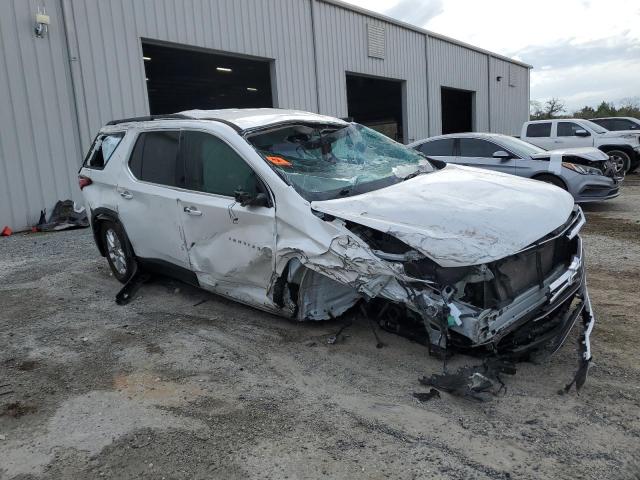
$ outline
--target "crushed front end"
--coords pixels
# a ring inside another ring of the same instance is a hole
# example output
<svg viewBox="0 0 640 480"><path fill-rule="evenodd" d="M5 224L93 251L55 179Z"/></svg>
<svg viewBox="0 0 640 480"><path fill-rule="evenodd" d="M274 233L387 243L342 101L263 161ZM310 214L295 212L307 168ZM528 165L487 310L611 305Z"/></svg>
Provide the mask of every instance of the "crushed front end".
<svg viewBox="0 0 640 480"><path fill-rule="evenodd" d="M576 206L566 223L534 243L512 255L489 263L465 267L441 267L428 258L387 235L359 226L351 226L352 230L372 247L375 254L389 262L402 262L405 274L401 282L407 293L407 301L390 305L379 298L371 300L371 312L384 328L427 343L433 353L445 354L449 348L466 349L482 347L492 352L515 359L527 358L533 351L555 352L565 341L576 322L581 318L583 323L582 356L587 365L591 357L589 339L594 320L586 287L582 241L578 233L585 221L581 208Z"/></svg>

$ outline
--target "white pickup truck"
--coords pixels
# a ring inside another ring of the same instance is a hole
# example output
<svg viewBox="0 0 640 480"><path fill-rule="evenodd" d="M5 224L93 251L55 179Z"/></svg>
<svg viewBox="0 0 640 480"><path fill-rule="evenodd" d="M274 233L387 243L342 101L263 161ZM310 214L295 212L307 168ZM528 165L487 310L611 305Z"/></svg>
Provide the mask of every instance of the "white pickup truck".
<svg viewBox="0 0 640 480"><path fill-rule="evenodd" d="M640 162L640 131L609 131L597 124L588 120L580 119L554 119L552 120L541 120L525 122L522 128L521 139L547 150L553 150L562 148L581 147L591 146L596 147L609 155L617 165L617 169L626 172L632 172L637 168Z"/></svg>

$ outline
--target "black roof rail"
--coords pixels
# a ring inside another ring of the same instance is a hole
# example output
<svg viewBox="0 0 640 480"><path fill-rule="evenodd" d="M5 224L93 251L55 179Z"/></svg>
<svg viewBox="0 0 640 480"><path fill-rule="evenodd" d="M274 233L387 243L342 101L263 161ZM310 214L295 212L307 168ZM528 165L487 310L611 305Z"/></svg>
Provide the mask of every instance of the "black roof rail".
<svg viewBox="0 0 640 480"><path fill-rule="evenodd" d="M193 117L186 116L182 114L162 114L158 115L151 115L138 117L134 117L116 120L109 121L106 125L115 125L125 123L134 122L138 122L169 119L183 119L181 120L193 119Z"/></svg>

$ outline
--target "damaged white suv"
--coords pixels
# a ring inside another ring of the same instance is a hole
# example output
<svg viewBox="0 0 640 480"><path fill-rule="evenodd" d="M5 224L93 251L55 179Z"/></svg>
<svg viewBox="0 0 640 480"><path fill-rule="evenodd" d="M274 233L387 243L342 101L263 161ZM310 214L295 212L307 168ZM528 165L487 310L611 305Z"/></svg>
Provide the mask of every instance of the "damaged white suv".
<svg viewBox="0 0 640 480"><path fill-rule="evenodd" d="M543 346L552 350L560 346L577 320L583 318L582 355L584 365L590 360L589 335L594 322L584 278L583 252L579 231L585 219L569 193L547 184L500 173L437 162L362 125L311 113L272 109L187 111L180 114L113 121L101 129L80 171L79 179L97 244L118 280L133 283L139 271L158 271L260 309L299 320L321 320L337 317L356 305L387 329L423 340L438 354L451 347L486 347L498 353L520 355Z"/></svg>

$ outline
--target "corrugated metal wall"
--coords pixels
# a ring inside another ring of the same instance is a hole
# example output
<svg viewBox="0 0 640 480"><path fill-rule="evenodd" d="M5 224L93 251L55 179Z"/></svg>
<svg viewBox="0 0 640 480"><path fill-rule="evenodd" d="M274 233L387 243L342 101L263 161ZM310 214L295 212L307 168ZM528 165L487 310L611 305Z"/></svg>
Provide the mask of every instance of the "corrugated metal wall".
<svg viewBox="0 0 640 480"><path fill-rule="evenodd" d="M488 55L429 36L427 42L429 76L428 80L429 90L429 131L430 135L437 135L442 133L441 87L448 87L471 91L475 91L474 100L474 131L489 131L488 100Z"/></svg>
<svg viewBox="0 0 640 480"><path fill-rule="evenodd" d="M83 145L107 120L147 114L149 110L141 48L141 38L149 39L275 60L277 102L280 107L317 111L310 3L306 0L135 0L64 0L72 54L78 61L73 63L74 78L81 87L78 98Z"/></svg>
<svg viewBox="0 0 640 480"><path fill-rule="evenodd" d="M520 135L522 124L529 119L529 69L515 64L492 57L489 63L490 72L491 124L491 131L512 135ZM501 81L496 80L500 75Z"/></svg>
<svg viewBox="0 0 640 480"><path fill-rule="evenodd" d="M50 209L57 200L71 198L80 201L80 193L75 183L80 155L76 121L68 69L67 52L59 2L54 0L2 0L0 11L0 230L4 224L18 230L38 221L40 210L46 207ZM35 14L38 4L44 4L47 12L51 17L50 34L40 40L34 36Z"/></svg>
<svg viewBox="0 0 640 480"><path fill-rule="evenodd" d="M17 229L36 223L40 209L51 208L57 199L80 199L75 178L83 154L98 129L110 119L149 114L141 43L143 39L273 60L277 106L313 111L338 116L347 116L346 72L404 81L406 138L410 141L441 133L441 109L440 90L443 86L475 91L475 129L517 134L523 121L528 118L529 69L389 20L324 0L0 0L0 229L5 223ZM32 32L38 5L45 5L51 20L49 35L37 40ZM369 57L368 30L379 33L384 30L384 58ZM506 79L498 83L494 78L499 75Z"/></svg>
<svg viewBox="0 0 640 480"><path fill-rule="evenodd" d="M320 105L320 112L342 118L348 115L347 104L346 72L370 75L405 81L406 95L406 113L408 140L420 139L426 136L427 128L427 71L425 65L426 52L424 35L332 4L315 2L314 16L318 65L318 82ZM386 49L384 59L368 57L367 24L373 24L384 28Z"/></svg>

